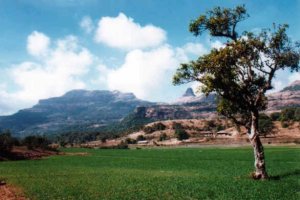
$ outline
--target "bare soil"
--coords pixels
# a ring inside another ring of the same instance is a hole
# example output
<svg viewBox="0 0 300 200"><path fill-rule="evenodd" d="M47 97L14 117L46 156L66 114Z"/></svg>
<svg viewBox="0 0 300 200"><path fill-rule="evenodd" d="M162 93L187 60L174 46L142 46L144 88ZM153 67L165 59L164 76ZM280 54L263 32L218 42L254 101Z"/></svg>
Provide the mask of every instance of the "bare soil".
<svg viewBox="0 0 300 200"><path fill-rule="evenodd" d="M27 199L24 195L21 189L15 187L11 185L5 184L4 185L0 185L0 200L27 200Z"/></svg>
<svg viewBox="0 0 300 200"><path fill-rule="evenodd" d="M17 147L13 147L12 151L7 153L1 152L0 153L0 161L11 160L21 160L36 159L40 159L43 157L45 157L58 154L59 153L55 151L47 150L39 149L39 148L31 150L27 149L27 147L23 146L19 146Z"/></svg>

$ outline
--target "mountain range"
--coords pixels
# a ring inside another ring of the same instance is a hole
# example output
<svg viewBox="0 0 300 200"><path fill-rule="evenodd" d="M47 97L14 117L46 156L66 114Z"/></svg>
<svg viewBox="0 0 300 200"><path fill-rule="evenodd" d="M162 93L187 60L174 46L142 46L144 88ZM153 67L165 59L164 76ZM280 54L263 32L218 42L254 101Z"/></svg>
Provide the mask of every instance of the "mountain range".
<svg viewBox="0 0 300 200"><path fill-rule="evenodd" d="M153 121L157 120L176 119L186 119L207 118L215 115L216 105L216 95L212 94L208 96L196 96L191 88L188 88L186 92L179 98L175 101L171 103L158 103L146 101L136 98L133 93L124 93L117 91L110 91L100 90L96 91L78 90L71 91L62 96L41 100L36 105L31 108L21 110L14 114L9 116L0 116L0 129L10 129L15 136L24 136L32 134L47 134L65 132L70 129L76 127L76 130L85 131L91 129L96 130L111 124L120 122L124 119L129 120L133 119L128 117L129 115L135 119L149 119ZM295 106L300 106L300 81L296 81L279 92L273 93L268 95L268 107L267 111L273 112L286 107Z"/></svg>

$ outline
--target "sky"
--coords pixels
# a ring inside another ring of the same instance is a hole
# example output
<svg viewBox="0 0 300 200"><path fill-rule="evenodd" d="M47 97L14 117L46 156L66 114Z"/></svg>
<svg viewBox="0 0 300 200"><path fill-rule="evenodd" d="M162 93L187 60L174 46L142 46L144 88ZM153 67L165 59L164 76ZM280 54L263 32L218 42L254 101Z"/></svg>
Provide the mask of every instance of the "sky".
<svg viewBox="0 0 300 200"><path fill-rule="evenodd" d="M251 17L239 24L238 31L253 31L272 27L272 23L281 24L286 23L290 25L288 32L290 38L294 41L300 40L300 0L266 0L262 1L256 0L165 0L0 0L0 115L7 115L34 105L41 99L59 96L73 89L102 90L118 90L122 92L133 92L138 98L151 101L171 102L183 94L187 87L197 88L198 83L191 83L179 86L172 86L172 77L180 64L197 58L209 52L211 48L219 48L222 44L220 38L210 38L207 34L196 38L188 30L188 26L191 21L208 10L216 6L233 8L238 5L245 5ZM274 91L278 91L295 80L300 80L300 74L281 71L277 75L273 83Z"/></svg>

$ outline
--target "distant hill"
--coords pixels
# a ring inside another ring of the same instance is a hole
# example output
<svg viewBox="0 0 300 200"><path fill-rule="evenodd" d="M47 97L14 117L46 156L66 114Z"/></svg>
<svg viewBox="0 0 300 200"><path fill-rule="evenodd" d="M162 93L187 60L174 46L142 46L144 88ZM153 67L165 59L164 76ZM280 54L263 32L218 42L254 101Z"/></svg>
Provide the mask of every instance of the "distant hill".
<svg viewBox="0 0 300 200"><path fill-rule="evenodd" d="M149 106L139 107L134 112L139 116L156 120L184 119L196 119L209 117L211 115L216 111L216 95L212 94L206 97L206 95L196 96L191 88L188 88L184 94L177 100L170 104L158 104Z"/></svg>
<svg viewBox="0 0 300 200"><path fill-rule="evenodd" d="M216 94L196 96L191 88L188 88L186 92L179 98L170 104L149 102L136 98L134 94L130 93L124 93L117 91L101 91L73 90L60 97L58 97L40 100L38 104L28 109L23 109L12 115L0 117L0 129L9 129L13 132L15 136L24 136L32 134L52 134L56 133L77 132L77 134L90 131L102 131L111 132L126 131L126 129L133 129L147 122L152 121L179 119L197 119L213 117L216 113ZM272 112L288 107L300 106L300 81L296 81L279 92L268 95L269 102L267 111Z"/></svg>
<svg viewBox="0 0 300 200"><path fill-rule="evenodd" d="M300 81L296 81L294 82L288 86L282 89L281 91L268 95L268 111L273 111L280 110L284 108L291 107L295 107L300 106Z"/></svg>
<svg viewBox="0 0 300 200"><path fill-rule="evenodd" d="M137 98L131 93L122 93L118 91L97 91L73 90L60 97L57 97L48 99L40 100L38 104L28 109L21 110L14 114L9 116L2 116L0 119L0 127L3 129L10 129L17 136L25 136L31 134L46 134L69 129L71 127L75 127L82 130L104 126L121 120L134 110L138 106L142 106L152 105L153 103L141 100Z"/></svg>

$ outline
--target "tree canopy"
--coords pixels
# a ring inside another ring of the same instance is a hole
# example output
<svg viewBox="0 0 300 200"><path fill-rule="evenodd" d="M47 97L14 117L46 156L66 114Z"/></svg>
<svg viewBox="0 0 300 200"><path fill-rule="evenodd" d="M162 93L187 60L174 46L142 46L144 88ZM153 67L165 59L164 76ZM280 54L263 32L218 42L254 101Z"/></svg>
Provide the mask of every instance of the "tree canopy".
<svg viewBox="0 0 300 200"><path fill-rule="evenodd" d="M263 147L259 138L259 112L267 109L267 101L266 92L272 88L272 81L275 76L277 71L287 69L293 72L299 70L300 49L299 44L292 41L287 34L288 24L279 25L273 24L272 29L263 29L258 33L248 31L238 32L237 29L238 24L249 17L246 10L245 6L238 6L234 9L217 7L200 16L195 20L190 23L189 30L196 36L202 35L205 32L209 32L211 37L221 38L225 41L222 47L218 48L213 48L209 53L199 57L197 60L181 64L173 78L173 84L181 84L194 81L202 83L201 90L207 95L211 93L216 93L219 98L217 110L221 114L233 120L236 124L245 126L248 131L248 135L254 149L256 171L254 173L253 177L257 179L264 179L268 177L265 167L264 152Z"/></svg>
<svg viewBox="0 0 300 200"><path fill-rule="evenodd" d="M234 9L223 9L219 7L207 12L206 15L201 15L198 19L191 22L190 27L190 31L197 36L207 31L214 37L222 37L228 39L220 49L213 48L211 52L198 58L197 60L182 64L173 78L173 84L180 84L195 81L202 83L202 91L207 95L212 92L217 93L220 98L218 106L218 111L222 114L232 119L237 123L243 125L249 125L249 121L251 116L251 112L258 112L266 109L267 105L266 91L272 89L272 81L275 75L278 70L288 68L292 71L298 71L299 67L299 44L292 42L286 32L289 25L274 25L272 29L264 29L258 34L245 31L239 34L236 30L238 23L249 17L244 6L239 6ZM235 113L244 116L238 119L235 117Z"/></svg>

